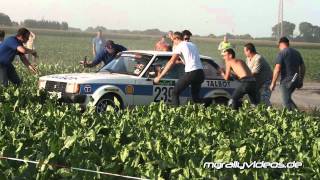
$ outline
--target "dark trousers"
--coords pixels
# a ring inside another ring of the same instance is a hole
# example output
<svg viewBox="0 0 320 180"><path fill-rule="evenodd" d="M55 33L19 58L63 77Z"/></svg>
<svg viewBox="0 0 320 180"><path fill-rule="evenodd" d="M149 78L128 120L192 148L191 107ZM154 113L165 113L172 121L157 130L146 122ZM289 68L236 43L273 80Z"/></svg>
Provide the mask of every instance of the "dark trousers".
<svg viewBox="0 0 320 180"><path fill-rule="evenodd" d="M178 81L175 86L173 91L173 95L172 100L173 105L177 106L180 104L179 97L179 96L183 90L185 90L190 84L191 86L191 91L192 99L195 103L199 103L201 102L200 95L201 85L204 81L205 75L204 77L204 73L202 69L198 69L190 72L185 73Z"/></svg>
<svg viewBox="0 0 320 180"><path fill-rule="evenodd" d="M249 79L244 79L240 80L240 86L234 90L231 101L229 103L233 109L237 109L241 106L241 102L240 100L245 94L249 94L248 95L252 104L256 105L259 104L260 100L260 94L255 80L251 78L247 78Z"/></svg>
<svg viewBox="0 0 320 180"><path fill-rule="evenodd" d="M297 107L293 100L292 99L292 95L296 88L296 86L295 85L291 85L290 87L289 83L280 83L280 90L283 103L283 106L288 109L291 110L297 109Z"/></svg>
<svg viewBox="0 0 320 180"><path fill-rule="evenodd" d="M16 85L20 85L21 83L21 81L13 65L6 66L2 65L0 65L0 83L4 85L4 86L8 86L8 81L9 81Z"/></svg>

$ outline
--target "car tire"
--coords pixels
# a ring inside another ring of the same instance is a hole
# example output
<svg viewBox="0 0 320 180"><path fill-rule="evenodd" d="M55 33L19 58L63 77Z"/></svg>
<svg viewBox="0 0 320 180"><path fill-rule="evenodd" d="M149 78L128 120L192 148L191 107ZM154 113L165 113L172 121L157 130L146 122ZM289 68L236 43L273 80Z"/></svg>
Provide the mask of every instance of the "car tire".
<svg viewBox="0 0 320 180"><path fill-rule="evenodd" d="M213 98L212 103L213 104L224 105L228 105L229 99L225 97L215 97L217 98Z"/></svg>
<svg viewBox="0 0 320 180"><path fill-rule="evenodd" d="M109 94L105 94L107 95L102 96L96 104L95 107L96 105L96 112L98 113L102 113L106 111L108 106L111 106L115 111L119 111L121 107L121 105L120 103L120 107L116 105L115 100L116 99L121 103L120 101L115 95Z"/></svg>

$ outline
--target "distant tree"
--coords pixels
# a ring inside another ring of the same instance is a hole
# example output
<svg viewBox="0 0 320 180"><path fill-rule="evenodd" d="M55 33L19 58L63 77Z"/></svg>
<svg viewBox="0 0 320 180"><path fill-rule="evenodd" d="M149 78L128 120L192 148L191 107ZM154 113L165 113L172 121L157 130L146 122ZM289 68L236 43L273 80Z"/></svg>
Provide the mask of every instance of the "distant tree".
<svg viewBox="0 0 320 180"><path fill-rule="evenodd" d="M19 26L19 23L14 21L12 21L12 26Z"/></svg>
<svg viewBox="0 0 320 180"><path fill-rule="evenodd" d="M284 21L283 22L283 36L286 36L290 38L293 38L293 33L295 29L296 25L290 22ZM275 25L272 28L272 36L274 37L278 37L278 30L280 25L281 27L281 24L279 23Z"/></svg>
<svg viewBox="0 0 320 180"><path fill-rule="evenodd" d="M26 27L33 28L51 29L60 30L67 30L68 28L68 24L65 22L60 23L56 21L41 20L39 21L31 19L27 19L23 21L22 25Z"/></svg>
<svg viewBox="0 0 320 180"><path fill-rule="evenodd" d="M66 22L62 22L61 25L61 29L64 30L68 30L68 23Z"/></svg>
<svg viewBox="0 0 320 180"><path fill-rule="evenodd" d="M226 37L227 35L228 39L235 39L236 37L236 36L230 33L227 33L224 35L222 35L222 39L225 35Z"/></svg>
<svg viewBox="0 0 320 180"><path fill-rule="evenodd" d="M97 26L94 28L90 26L91 27L89 27L84 31L89 32L98 32L96 31L101 30L105 32L106 31L108 30L104 27L102 26Z"/></svg>
<svg viewBox="0 0 320 180"><path fill-rule="evenodd" d="M3 13L0 13L0 25L4 25L11 26L12 24L11 20L9 16Z"/></svg>
<svg viewBox="0 0 320 180"><path fill-rule="evenodd" d="M247 40L252 39L254 38L249 34L246 34L242 35L238 35L238 38L241 39L249 39Z"/></svg>
<svg viewBox="0 0 320 180"><path fill-rule="evenodd" d="M143 34L154 35L161 35L164 33L162 32L158 29L148 29L142 32Z"/></svg>
<svg viewBox="0 0 320 180"><path fill-rule="evenodd" d="M217 36L213 34L209 34L208 37L212 38L216 38Z"/></svg>
<svg viewBox="0 0 320 180"><path fill-rule="evenodd" d="M89 27L84 31L89 32L94 32L94 28L93 27Z"/></svg>
<svg viewBox="0 0 320 180"><path fill-rule="evenodd" d="M108 29L103 26L97 26L95 29L95 31L101 30L104 31L108 31L106 30Z"/></svg>
<svg viewBox="0 0 320 180"><path fill-rule="evenodd" d="M320 27L318 26L313 26L313 33L315 41L319 41L318 42L320 41Z"/></svg>
<svg viewBox="0 0 320 180"><path fill-rule="evenodd" d="M301 22L299 26L300 36L304 41L312 41L313 39L313 30L314 32L313 25L311 23L305 22Z"/></svg>

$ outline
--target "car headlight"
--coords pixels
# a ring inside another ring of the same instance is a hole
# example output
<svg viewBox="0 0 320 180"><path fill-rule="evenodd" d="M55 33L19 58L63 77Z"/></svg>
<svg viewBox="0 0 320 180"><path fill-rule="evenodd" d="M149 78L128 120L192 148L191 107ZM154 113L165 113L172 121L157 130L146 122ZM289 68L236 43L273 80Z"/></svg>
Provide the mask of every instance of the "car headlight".
<svg viewBox="0 0 320 180"><path fill-rule="evenodd" d="M67 83L66 88L66 93L79 93L80 87L80 85L75 83Z"/></svg>
<svg viewBox="0 0 320 180"><path fill-rule="evenodd" d="M41 89L45 89L46 81L44 80L39 80L38 83L38 88Z"/></svg>

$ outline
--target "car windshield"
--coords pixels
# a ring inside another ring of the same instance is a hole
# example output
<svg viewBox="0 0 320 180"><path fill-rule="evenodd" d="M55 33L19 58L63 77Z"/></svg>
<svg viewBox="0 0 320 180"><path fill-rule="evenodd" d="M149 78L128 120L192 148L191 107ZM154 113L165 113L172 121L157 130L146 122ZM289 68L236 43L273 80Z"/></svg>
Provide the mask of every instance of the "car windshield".
<svg viewBox="0 0 320 180"><path fill-rule="evenodd" d="M125 74L139 76L149 62L152 58L152 55L147 54L135 53L122 53L121 55L117 57L108 64L102 68L99 72L107 72Z"/></svg>

